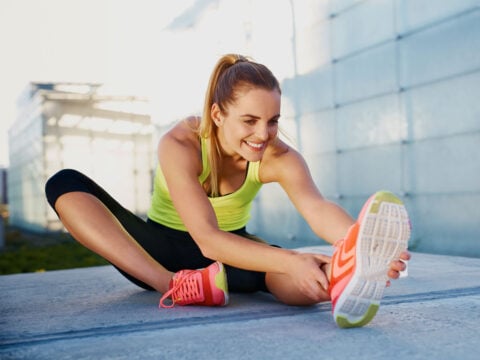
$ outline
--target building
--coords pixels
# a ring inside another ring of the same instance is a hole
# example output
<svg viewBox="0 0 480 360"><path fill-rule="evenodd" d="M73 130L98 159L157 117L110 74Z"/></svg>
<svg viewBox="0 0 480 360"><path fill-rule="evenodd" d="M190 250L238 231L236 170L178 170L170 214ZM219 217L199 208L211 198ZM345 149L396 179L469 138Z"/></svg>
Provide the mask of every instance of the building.
<svg viewBox="0 0 480 360"><path fill-rule="evenodd" d="M115 96L104 94L102 84L80 83L30 83L18 101L18 117L9 131L9 155L8 192L10 224L36 231L50 231L59 230L63 227L46 201L44 187L48 178L57 171L63 168L72 168L80 170L92 178L108 191L123 205L139 215L145 214L149 205L152 183L152 176L154 164L153 128L148 110L148 99L132 96Z"/></svg>

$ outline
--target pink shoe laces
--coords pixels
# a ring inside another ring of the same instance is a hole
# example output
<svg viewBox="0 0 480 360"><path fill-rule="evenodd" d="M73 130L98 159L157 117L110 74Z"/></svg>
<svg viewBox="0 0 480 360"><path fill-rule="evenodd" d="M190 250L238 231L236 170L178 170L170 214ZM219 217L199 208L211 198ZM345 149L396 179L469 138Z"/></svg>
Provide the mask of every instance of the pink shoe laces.
<svg viewBox="0 0 480 360"><path fill-rule="evenodd" d="M202 276L200 272L196 270L183 270L174 275L171 287L162 297L159 303L159 307L164 308L173 308L177 302L182 305L197 303L204 301L204 296L202 284ZM170 305L165 304L165 300L169 298L171 295L172 304Z"/></svg>

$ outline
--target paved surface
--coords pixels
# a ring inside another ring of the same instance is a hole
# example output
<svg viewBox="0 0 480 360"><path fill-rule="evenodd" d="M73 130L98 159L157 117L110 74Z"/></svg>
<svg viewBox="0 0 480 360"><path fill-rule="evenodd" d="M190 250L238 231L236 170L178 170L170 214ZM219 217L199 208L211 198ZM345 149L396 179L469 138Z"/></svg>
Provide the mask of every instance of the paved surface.
<svg viewBox="0 0 480 360"><path fill-rule="evenodd" d="M290 307L277 303L267 294L241 295L233 293L229 307L224 308L178 307L171 309L157 309L159 294L143 291L128 282L111 266L40 273L0 276L0 359L388 359L478 359L480 340L480 259L439 256L414 253L409 266L409 276L394 282L387 290L380 309L372 322L367 327L345 330L337 328L332 319L330 303L325 303L312 307ZM308 250L328 253L330 248L316 247Z"/></svg>

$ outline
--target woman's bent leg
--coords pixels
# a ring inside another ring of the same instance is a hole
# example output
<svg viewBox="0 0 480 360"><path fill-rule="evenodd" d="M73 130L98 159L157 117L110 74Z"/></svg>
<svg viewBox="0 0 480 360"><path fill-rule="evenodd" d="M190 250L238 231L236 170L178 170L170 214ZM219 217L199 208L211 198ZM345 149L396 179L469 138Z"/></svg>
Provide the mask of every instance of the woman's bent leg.
<svg viewBox="0 0 480 360"><path fill-rule="evenodd" d="M173 274L167 270L150 256L124 228L103 203L91 194L80 192L70 192L59 197L55 206L61 220L65 227L78 242L103 257L117 267L160 292L168 291L168 284Z"/></svg>
<svg viewBox="0 0 480 360"><path fill-rule="evenodd" d="M125 209L93 181L84 175L74 170L67 169L59 172L50 178L46 185L47 198L66 228L77 241L106 259L124 273L129 274L128 278L139 285L147 288L151 288L163 292L167 290L172 273L168 271L147 252L136 240L148 241L150 236L154 236L149 226L143 221ZM133 281L132 277L138 280Z"/></svg>

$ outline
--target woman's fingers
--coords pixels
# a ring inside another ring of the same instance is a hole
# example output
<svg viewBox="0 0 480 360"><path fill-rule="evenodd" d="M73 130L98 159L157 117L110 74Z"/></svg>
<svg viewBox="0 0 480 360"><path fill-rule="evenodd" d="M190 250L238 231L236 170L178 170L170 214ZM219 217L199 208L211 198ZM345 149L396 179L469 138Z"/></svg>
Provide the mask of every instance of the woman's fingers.
<svg viewBox="0 0 480 360"><path fill-rule="evenodd" d="M410 260L411 259L411 255L409 251L407 250L403 251L400 255L400 259L406 261Z"/></svg>
<svg viewBox="0 0 480 360"><path fill-rule="evenodd" d="M390 268L387 273L387 274L390 279L398 279L401 271L405 271L407 266L405 262L400 260L395 260L390 263Z"/></svg>
<svg viewBox="0 0 480 360"><path fill-rule="evenodd" d="M320 260L320 264L323 263L331 263L331 257L323 254L312 254L319 262Z"/></svg>

